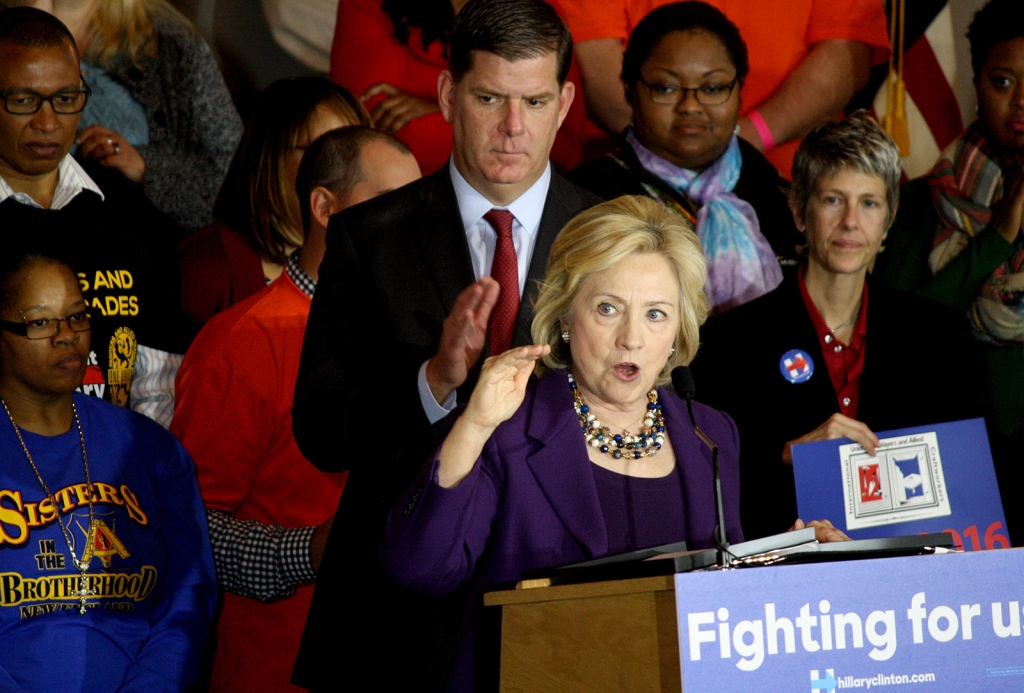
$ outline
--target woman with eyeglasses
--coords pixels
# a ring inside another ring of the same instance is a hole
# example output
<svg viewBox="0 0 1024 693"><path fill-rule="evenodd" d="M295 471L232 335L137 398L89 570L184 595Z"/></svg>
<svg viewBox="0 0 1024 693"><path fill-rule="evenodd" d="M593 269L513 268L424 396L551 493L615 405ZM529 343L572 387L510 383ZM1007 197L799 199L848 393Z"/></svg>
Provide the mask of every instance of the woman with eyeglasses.
<svg viewBox="0 0 1024 693"><path fill-rule="evenodd" d="M77 275L65 261L53 255L11 251L0 255L0 512L0 643L0 690L17 692L72 690L94 693L129 690L182 691L195 681L216 597L214 566L192 461L175 438L148 418L77 391L90 373L90 318Z"/></svg>
<svg viewBox="0 0 1024 693"><path fill-rule="evenodd" d="M737 136L741 88L749 70L746 46L735 25L720 11L703 2L680 2L656 8L637 25L629 40L623 59L622 80L633 111L633 125L626 130L618 151L579 166L567 176L575 183L609 200L624 194L650 196L695 223L708 265L707 293L713 310L719 312L751 300L774 289L783 280L782 267L798 264L797 245L801 243L783 192L785 182L760 152Z"/></svg>

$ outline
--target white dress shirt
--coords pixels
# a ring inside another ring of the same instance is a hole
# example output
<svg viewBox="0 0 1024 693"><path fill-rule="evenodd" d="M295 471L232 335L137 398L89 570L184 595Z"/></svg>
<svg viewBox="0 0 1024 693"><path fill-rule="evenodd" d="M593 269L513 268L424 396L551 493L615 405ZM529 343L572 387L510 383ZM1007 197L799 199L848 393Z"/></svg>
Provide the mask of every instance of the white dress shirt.
<svg viewBox="0 0 1024 693"><path fill-rule="evenodd" d="M51 204L49 209L56 210L63 209L71 200L84 190L89 190L97 194L104 200L104 194L95 183L69 153L63 158L58 166L58 179ZM0 176L0 203L11 197L23 204L42 209L41 205L25 193L16 193L4 179Z"/></svg>
<svg viewBox="0 0 1024 693"><path fill-rule="evenodd" d="M448 167L462 220L475 276L477 280L490 273L496 247L497 233L483 217L489 211L497 207L470 185L456 168L453 159L449 159ZM551 180L551 167L549 163L542 175L532 186L513 202L497 209L506 209L513 214L512 236L517 258L520 298L524 291ZM421 403L431 423L438 422L454 409L457 403L455 390L441 404L436 401L427 383L426 372L427 361L421 365L418 376L418 386Z"/></svg>

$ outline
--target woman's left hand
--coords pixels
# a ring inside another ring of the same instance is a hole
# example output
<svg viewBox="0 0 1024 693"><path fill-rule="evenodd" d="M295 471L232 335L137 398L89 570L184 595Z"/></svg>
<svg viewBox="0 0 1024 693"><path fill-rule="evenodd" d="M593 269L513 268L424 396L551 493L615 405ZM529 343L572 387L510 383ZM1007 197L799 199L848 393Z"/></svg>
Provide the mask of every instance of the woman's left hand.
<svg viewBox="0 0 1024 693"><path fill-rule="evenodd" d="M537 360L550 352L550 345L528 345L509 350L497 356L490 357L485 361L463 417L468 422L489 433L500 424L512 416L523 402L527 383L533 371Z"/></svg>
<svg viewBox="0 0 1024 693"><path fill-rule="evenodd" d="M498 356L488 358L485 362L466 409L453 426L441 446L437 476L438 484L444 488L451 488L459 484L472 471L488 440L498 425L512 416L523 402L528 381L538 359L550 352L550 345L529 345L509 350Z"/></svg>
<svg viewBox="0 0 1024 693"><path fill-rule="evenodd" d="M844 533L833 526L831 522L827 519L805 523L799 517L795 523L788 531L794 531L810 527L815 528L815 538L820 543L850 541L850 538Z"/></svg>
<svg viewBox="0 0 1024 693"><path fill-rule="evenodd" d="M95 162L105 166L119 170L125 177L136 183L143 183L146 167L145 162L137 150L120 134L97 125L92 125L81 132L77 140L81 155L86 161Z"/></svg>

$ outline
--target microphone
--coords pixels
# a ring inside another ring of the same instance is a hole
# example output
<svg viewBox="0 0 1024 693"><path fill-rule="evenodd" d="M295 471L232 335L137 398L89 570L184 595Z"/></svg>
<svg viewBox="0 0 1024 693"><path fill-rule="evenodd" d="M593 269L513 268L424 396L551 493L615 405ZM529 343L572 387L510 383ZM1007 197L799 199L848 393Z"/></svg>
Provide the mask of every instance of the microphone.
<svg viewBox="0 0 1024 693"><path fill-rule="evenodd" d="M716 508L716 525L714 538L718 554L718 563L721 568L727 565L726 556L729 545L726 535L721 483L719 448L697 425L694 416L692 406L692 399L695 395L695 384L690 369L684 365L673 369L671 376L674 389L679 396L685 399L692 429L697 436L711 450L713 459L714 492Z"/></svg>

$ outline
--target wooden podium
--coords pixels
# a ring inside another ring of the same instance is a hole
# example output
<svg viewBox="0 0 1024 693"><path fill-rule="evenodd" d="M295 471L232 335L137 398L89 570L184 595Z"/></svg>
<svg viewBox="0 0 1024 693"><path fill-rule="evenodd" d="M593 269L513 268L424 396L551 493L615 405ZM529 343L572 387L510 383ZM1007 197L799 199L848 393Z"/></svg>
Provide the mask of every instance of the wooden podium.
<svg viewBox="0 0 1024 693"><path fill-rule="evenodd" d="M664 576L547 587L547 580L525 581L519 589L487 593L484 597L484 605L502 609L500 693L552 692L591 693L614 691L637 693L682 692L674 576Z"/></svg>

